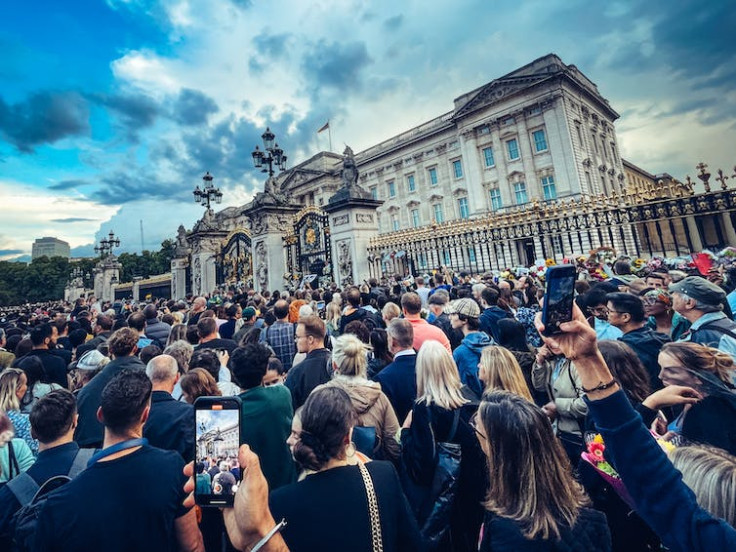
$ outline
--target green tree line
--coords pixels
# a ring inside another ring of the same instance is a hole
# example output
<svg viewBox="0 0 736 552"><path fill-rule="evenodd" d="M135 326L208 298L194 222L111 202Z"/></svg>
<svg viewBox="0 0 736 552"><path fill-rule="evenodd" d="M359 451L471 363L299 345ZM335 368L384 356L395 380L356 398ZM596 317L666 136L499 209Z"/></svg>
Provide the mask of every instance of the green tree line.
<svg viewBox="0 0 736 552"><path fill-rule="evenodd" d="M79 268L83 275L90 274L90 279L85 282L90 289L93 285L94 267L100 259L84 259L74 262L62 257L49 258L44 256L27 263L0 261L0 306L6 306L63 299L65 287L70 280L73 271ZM121 253L117 258L122 267L120 271L120 283L128 282L139 276L143 278L168 272L175 247L174 241L166 239L161 245L161 249L155 253L144 249L142 254Z"/></svg>

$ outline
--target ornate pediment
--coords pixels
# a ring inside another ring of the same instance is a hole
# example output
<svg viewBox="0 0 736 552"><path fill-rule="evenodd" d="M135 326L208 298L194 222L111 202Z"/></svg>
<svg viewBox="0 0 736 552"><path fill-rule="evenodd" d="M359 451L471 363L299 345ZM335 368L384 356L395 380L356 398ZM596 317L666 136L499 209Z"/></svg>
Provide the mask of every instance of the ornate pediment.
<svg viewBox="0 0 736 552"><path fill-rule="evenodd" d="M527 75L515 77L507 77L495 80L483 87L465 103L455 111L454 118L461 117L482 107L497 103L540 82L551 78L554 74L546 73L535 75Z"/></svg>

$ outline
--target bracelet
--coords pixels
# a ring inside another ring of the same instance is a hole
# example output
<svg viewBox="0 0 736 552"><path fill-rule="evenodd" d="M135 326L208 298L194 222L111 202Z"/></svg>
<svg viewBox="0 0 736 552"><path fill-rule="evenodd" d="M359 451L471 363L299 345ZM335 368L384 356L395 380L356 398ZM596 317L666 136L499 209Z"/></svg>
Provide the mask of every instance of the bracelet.
<svg viewBox="0 0 736 552"><path fill-rule="evenodd" d="M250 549L250 552L256 552L262 549L266 544L274 535L282 530L287 524L286 520L282 519L278 524L265 535L262 539L258 541L254 547Z"/></svg>
<svg viewBox="0 0 736 552"><path fill-rule="evenodd" d="M597 391L602 391L614 386L617 382L614 377L610 382L606 383L601 382L595 387L588 389L581 387L582 391L587 394Z"/></svg>

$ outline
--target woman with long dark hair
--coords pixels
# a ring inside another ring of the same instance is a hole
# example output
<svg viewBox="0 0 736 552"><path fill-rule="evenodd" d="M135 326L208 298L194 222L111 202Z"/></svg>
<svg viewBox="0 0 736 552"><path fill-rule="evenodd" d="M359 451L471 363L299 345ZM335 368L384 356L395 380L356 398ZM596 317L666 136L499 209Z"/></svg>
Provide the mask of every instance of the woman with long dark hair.
<svg viewBox="0 0 736 552"><path fill-rule="evenodd" d="M589 501L582 487L572 476L566 454L555 435L547 418L540 408L514 393L503 391L491 391L484 394L479 407L475 426L478 440L487 457L489 489L485 504L486 511L480 550L498 552L522 550L549 551L565 549L607 551L611 549L610 536L604 515L588 508Z"/></svg>

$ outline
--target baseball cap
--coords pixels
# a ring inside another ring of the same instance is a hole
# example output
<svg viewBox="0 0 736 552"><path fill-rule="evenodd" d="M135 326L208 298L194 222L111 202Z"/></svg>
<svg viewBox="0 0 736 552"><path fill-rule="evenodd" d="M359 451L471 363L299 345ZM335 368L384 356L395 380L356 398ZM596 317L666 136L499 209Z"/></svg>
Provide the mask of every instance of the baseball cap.
<svg viewBox="0 0 736 552"><path fill-rule="evenodd" d="M80 370L96 370L109 362L108 358L100 352L95 349L86 352L79 360L76 365L76 368Z"/></svg>
<svg viewBox="0 0 736 552"><path fill-rule="evenodd" d="M709 305L720 305L726 298L726 292L718 286L702 277L694 276L689 276L678 282L670 284L669 289L670 292L676 292L684 294L693 299Z"/></svg>
<svg viewBox="0 0 736 552"><path fill-rule="evenodd" d="M242 318L247 319L249 319L256 316L256 310L252 307L246 307L242 312Z"/></svg>
<svg viewBox="0 0 736 552"><path fill-rule="evenodd" d="M447 310L448 313L454 313L477 319L480 315L480 308L476 302L472 299L467 298L463 298L452 302Z"/></svg>

